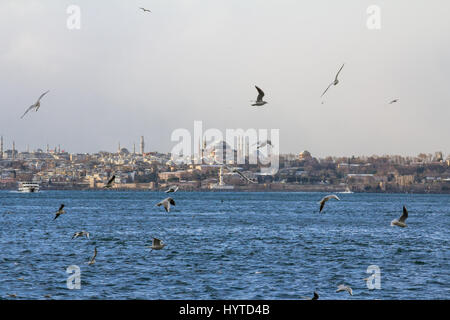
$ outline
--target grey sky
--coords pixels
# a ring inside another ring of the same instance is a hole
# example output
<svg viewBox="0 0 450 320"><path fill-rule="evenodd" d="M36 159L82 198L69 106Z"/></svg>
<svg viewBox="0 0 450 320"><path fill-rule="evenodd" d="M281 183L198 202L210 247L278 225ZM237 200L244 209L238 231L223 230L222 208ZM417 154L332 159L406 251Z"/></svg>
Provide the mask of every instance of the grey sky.
<svg viewBox="0 0 450 320"><path fill-rule="evenodd" d="M57 145L71 152L116 151L118 141L131 150L134 141L138 145L140 135L146 136L146 151L169 151L176 143L170 141L171 132L178 127L193 130L194 120L202 120L204 128L257 128L280 128L280 148L282 153L309 150L314 156L392 154L415 155L421 152L431 153L439 150L450 154L450 40L450 1L372 0L319 0L311 1L289 0L96 0L1 0L0 5L0 132L5 138L6 147L10 149L13 138L19 150ZM381 7L381 30L373 31L366 27L367 7L374 4ZM67 7L72 4L81 6L81 30L67 30ZM255 83L264 90L269 104L259 109L250 106L250 101L256 97ZM31 112L21 120L22 113L48 88L51 92L43 99L38 113ZM321 102L320 96L344 61L340 84L329 91ZM139 11L140 6L153 10L149 15ZM387 104L393 98L401 99L398 104Z"/></svg>

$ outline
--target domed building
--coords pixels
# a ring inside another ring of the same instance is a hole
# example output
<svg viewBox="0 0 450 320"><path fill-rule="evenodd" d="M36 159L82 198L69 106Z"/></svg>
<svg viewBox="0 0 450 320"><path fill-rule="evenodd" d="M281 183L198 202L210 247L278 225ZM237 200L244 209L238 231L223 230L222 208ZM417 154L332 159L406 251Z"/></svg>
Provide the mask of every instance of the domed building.
<svg viewBox="0 0 450 320"><path fill-rule="evenodd" d="M302 152L299 155L299 159L300 161L304 161L312 159L311 153L306 150Z"/></svg>

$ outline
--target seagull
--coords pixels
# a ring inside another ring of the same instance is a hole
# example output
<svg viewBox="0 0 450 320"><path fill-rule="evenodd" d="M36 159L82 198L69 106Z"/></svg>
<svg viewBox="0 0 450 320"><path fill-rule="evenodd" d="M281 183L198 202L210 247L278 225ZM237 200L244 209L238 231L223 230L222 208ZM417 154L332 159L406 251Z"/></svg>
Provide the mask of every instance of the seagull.
<svg viewBox="0 0 450 320"><path fill-rule="evenodd" d="M47 91L41 95L35 103L29 107L21 117L21 120L30 110L35 109L36 113L40 107L40 101L44 96L45 95L49 92L49 90Z"/></svg>
<svg viewBox="0 0 450 320"><path fill-rule="evenodd" d="M24 278L22 277L20 277L16 280L23 281L24 281Z"/></svg>
<svg viewBox="0 0 450 320"><path fill-rule="evenodd" d="M83 230L84 231L76 232L74 233L72 237L72 239L77 238L81 236L86 236L86 237L88 240L90 235L89 232L87 232Z"/></svg>
<svg viewBox="0 0 450 320"><path fill-rule="evenodd" d="M111 188L115 180L115 175L113 175L108 181L106 185L105 184L104 188Z"/></svg>
<svg viewBox="0 0 450 320"><path fill-rule="evenodd" d="M162 240L155 238L153 238L152 243L152 245L148 247L151 248L153 250L159 250L163 249L163 248L165 245Z"/></svg>
<svg viewBox="0 0 450 320"><path fill-rule="evenodd" d="M144 11L142 12L150 12L151 14L151 11L145 8L141 7L139 8L142 10Z"/></svg>
<svg viewBox="0 0 450 320"><path fill-rule="evenodd" d="M320 211L319 211L320 213L323 209L325 204L328 200L332 199L341 200L335 195L329 195L325 197L319 202L320 204Z"/></svg>
<svg viewBox="0 0 450 320"><path fill-rule="evenodd" d="M242 178L251 183L257 184L255 183L258 183L254 181L245 176L244 174L235 168L232 168L226 165L224 166L231 172L239 174Z"/></svg>
<svg viewBox="0 0 450 320"><path fill-rule="evenodd" d="M166 191L164 192L167 193L173 193L177 191L179 187L177 186L172 186Z"/></svg>
<svg viewBox="0 0 450 320"><path fill-rule="evenodd" d="M18 296L15 294L7 294L8 296L12 298L16 298Z"/></svg>
<svg viewBox="0 0 450 320"><path fill-rule="evenodd" d="M302 297L303 299L308 300L318 300L319 298L319 296L317 292L315 291L314 290L314 294L312 298L308 297Z"/></svg>
<svg viewBox="0 0 450 320"><path fill-rule="evenodd" d="M389 102L389 104L391 104L395 103L399 101L399 99L395 99Z"/></svg>
<svg viewBox="0 0 450 320"><path fill-rule="evenodd" d="M343 68L345 64L343 64L342 67L341 67L336 75L335 79L327 88L323 93L321 97L323 97L328 90L332 85L336 86L339 82L338 77L339 74Z"/></svg>
<svg viewBox="0 0 450 320"><path fill-rule="evenodd" d="M156 204L156 206L160 207L159 206L163 205L166 211L166 212L170 212L170 206L173 205L175 206L175 201L171 198L169 197Z"/></svg>
<svg viewBox="0 0 450 320"><path fill-rule="evenodd" d="M262 148L267 145L270 145L268 146L273 147L272 142L271 144L271 140L267 140L261 143L257 142L256 145L257 145L257 149ZM253 145L255 145L254 143Z"/></svg>
<svg viewBox="0 0 450 320"><path fill-rule="evenodd" d="M391 222L391 226L407 227L406 223L405 222L408 217L408 212L405 206L403 206L403 212L401 216L398 220L396 219L395 219Z"/></svg>
<svg viewBox="0 0 450 320"><path fill-rule="evenodd" d="M55 216L54 220L57 219L60 215L65 213L66 212L62 209L66 206L63 204L61 204L60 208L58 210L55 214Z"/></svg>
<svg viewBox="0 0 450 320"><path fill-rule="evenodd" d="M351 295L353 295L352 290L353 289L348 286L342 284L340 285L339 285L337 290L335 291L338 292L346 291Z"/></svg>
<svg viewBox="0 0 450 320"><path fill-rule="evenodd" d="M95 247L94 250L94 254L93 256L88 263L88 265L91 265L95 263L96 262L95 259L97 255L97 247Z"/></svg>
<svg viewBox="0 0 450 320"><path fill-rule="evenodd" d="M49 294L44 295L45 298L49 298L53 297Z"/></svg>
<svg viewBox="0 0 450 320"><path fill-rule="evenodd" d="M258 86L255 86L256 90L257 88L258 94L257 99L254 104L251 105L254 106L264 106L262 105L267 104L267 102L262 100L265 94L264 93Z"/></svg>

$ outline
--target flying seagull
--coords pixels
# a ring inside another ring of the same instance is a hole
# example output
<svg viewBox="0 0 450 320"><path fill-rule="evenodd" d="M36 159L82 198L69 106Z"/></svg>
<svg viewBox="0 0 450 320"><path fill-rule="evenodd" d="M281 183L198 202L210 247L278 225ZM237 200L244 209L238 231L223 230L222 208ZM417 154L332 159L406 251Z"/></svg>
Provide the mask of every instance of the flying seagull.
<svg viewBox="0 0 450 320"><path fill-rule="evenodd" d="M348 286L342 284L340 285L339 285L337 290L335 291L338 292L346 291L351 295L353 295L352 290L353 289Z"/></svg>
<svg viewBox="0 0 450 320"><path fill-rule="evenodd" d="M166 212L170 212L170 206L173 205L175 206L175 201L171 198L169 197L156 204L156 206L160 207L159 206L163 205L166 211Z"/></svg>
<svg viewBox="0 0 450 320"><path fill-rule="evenodd" d="M308 297L302 297L303 299L308 300L318 300L319 298L319 294L315 291L314 290L314 294L312 298Z"/></svg>
<svg viewBox="0 0 450 320"><path fill-rule="evenodd" d="M399 101L399 99L395 99L389 102L389 104L391 104L395 103Z"/></svg>
<svg viewBox="0 0 450 320"><path fill-rule="evenodd" d="M257 99L254 104L251 105L253 106L262 106L268 102L264 101L263 102L263 98L265 94L258 86L255 86L256 90L257 88L258 94Z"/></svg>
<svg viewBox="0 0 450 320"><path fill-rule="evenodd" d="M165 245L162 240L155 238L153 238L152 243L152 245L148 247L151 248L153 250L159 250L163 249L163 248Z"/></svg>
<svg viewBox="0 0 450 320"><path fill-rule="evenodd" d="M88 265L91 265L95 263L96 262L95 259L97 255L97 247L95 247L94 250L94 254L93 256L88 263Z"/></svg>
<svg viewBox="0 0 450 320"><path fill-rule="evenodd" d="M115 180L115 175L113 175L108 181L106 185L105 184L104 188L111 188Z"/></svg>
<svg viewBox="0 0 450 320"><path fill-rule="evenodd" d="M66 206L63 204L61 204L59 209L58 210L55 214L55 216L54 220L58 218L60 215L65 213L66 212L62 209Z"/></svg>
<svg viewBox="0 0 450 320"><path fill-rule="evenodd" d="M142 10L144 11L142 12L150 12L151 14L151 11L145 8L141 7L139 8Z"/></svg>
<svg viewBox="0 0 450 320"><path fill-rule="evenodd" d="M343 68L345 64L343 64L342 67L341 67L336 75L335 79L327 88L323 93L321 97L323 97L328 90L332 85L336 86L339 82L338 77L339 74Z"/></svg>
<svg viewBox="0 0 450 320"><path fill-rule="evenodd" d="M254 181L245 176L244 174L235 168L232 168L226 165L224 166L231 172L239 174L242 178L251 183L257 184L255 183L258 183Z"/></svg>
<svg viewBox="0 0 450 320"><path fill-rule="evenodd" d="M35 109L36 113L40 107L40 101L49 91L49 90L47 91L41 95L35 103L29 107L21 117L21 120L30 110Z"/></svg>
<svg viewBox="0 0 450 320"><path fill-rule="evenodd" d="M268 146L273 147L272 142L271 144L271 140L267 140L261 143L257 142L256 145L257 145L257 149L265 147L266 145L270 145ZM254 143L253 145L255 145Z"/></svg>
<svg viewBox="0 0 450 320"><path fill-rule="evenodd" d="M83 230L84 231L76 232L74 233L72 237L72 239L77 238L81 236L86 236L86 237L88 240L90 235L89 232L87 232Z"/></svg>
<svg viewBox="0 0 450 320"><path fill-rule="evenodd" d="M332 199L341 200L335 195L327 195L329 196L325 196L319 203L320 203L320 209L319 211L320 213L323 209L325 204L328 200Z"/></svg>
<svg viewBox="0 0 450 320"><path fill-rule="evenodd" d="M391 226L407 227L406 223L405 222L408 217L408 212L405 206L403 206L403 212L401 216L398 220L396 219L395 219L391 222Z"/></svg>
<svg viewBox="0 0 450 320"><path fill-rule="evenodd" d="M173 193L177 191L179 187L177 186L172 186L166 191L164 192L167 193Z"/></svg>

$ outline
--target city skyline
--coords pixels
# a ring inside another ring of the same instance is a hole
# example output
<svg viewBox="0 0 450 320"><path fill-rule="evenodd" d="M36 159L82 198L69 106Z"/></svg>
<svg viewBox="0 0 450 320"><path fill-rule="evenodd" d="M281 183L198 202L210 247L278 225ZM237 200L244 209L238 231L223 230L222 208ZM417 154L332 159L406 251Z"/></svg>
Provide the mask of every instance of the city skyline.
<svg viewBox="0 0 450 320"><path fill-rule="evenodd" d="M450 7L448 2L436 1L431 4L402 1L381 4L381 30L369 30L366 25L367 9L372 3L361 1L338 2L324 1L310 4L305 11L301 3L290 1L260 3L233 1L205 4L200 1L153 3L151 15L140 15L138 1L109 1L106 9L102 2L76 1L81 10L81 30L69 30L66 26L68 2L46 3L35 1L5 1L0 4L0 35L4 41L0 54L0 86L2 90L0 133L13 138L18 148L61 144L66 149L77 153L115 150L118 141L132 149L143 134L150 149L168 153L174 145L170 140L171 133L180 127L191 130L194 120L202 120L206 127L224 131L228 128L253 128L280 129L280 153L293 153L306 149L317 156L388 154L415 155L419 153L450 152L449 136L450 94L446 88L450 49L445 31L450 28L444 9ZM343 62L345 67L340 75L340 84L330 90L322 101L320 95ZM256 95L255 84L265 91L268 104L258 109L249 105ZM43 99L39 112L30 112L21 120L20 115L45 90L51 90ZM390 106L391 99L400 99Z"/></svg>

